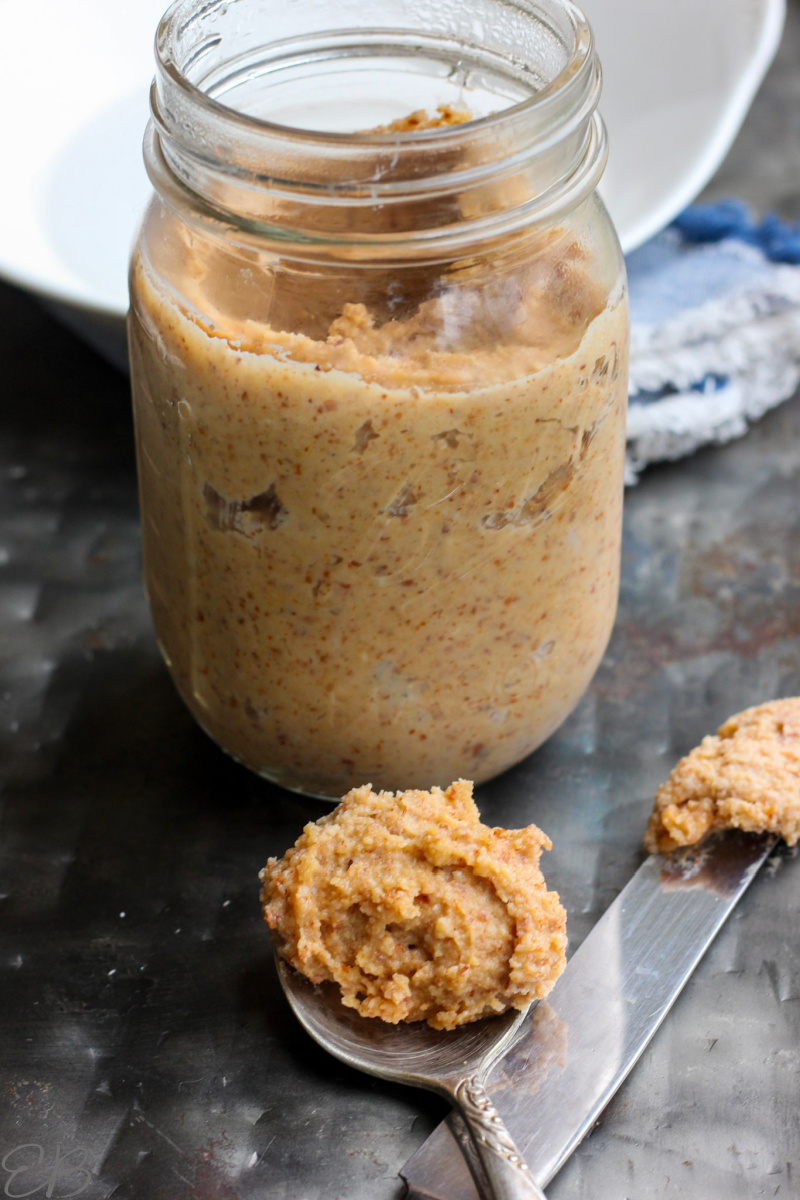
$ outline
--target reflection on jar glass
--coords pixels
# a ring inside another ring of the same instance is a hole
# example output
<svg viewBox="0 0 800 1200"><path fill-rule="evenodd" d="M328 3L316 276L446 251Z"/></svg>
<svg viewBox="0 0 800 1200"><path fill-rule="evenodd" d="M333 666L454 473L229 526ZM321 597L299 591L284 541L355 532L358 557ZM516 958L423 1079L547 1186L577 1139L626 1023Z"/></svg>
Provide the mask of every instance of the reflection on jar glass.
<svg viewBox="0 0 800 1200"><path fill-rule="evenodd" d="M583 694L607 645L616 607L620 547L628 326L623 262L610 221L594 190L605 163L605 135L596 111L600 75L586 21L566 0L478 0L460 8L434 0L384 0L365 31L362 0L280 5L271 0L179 1L162 21L145 159L156 190L132 257L130 337L147 589L160 645L179 690L203 728L239 761L287 787L334 798L360 782L393 789L489 778L523 758L556 728Z"/></svg>

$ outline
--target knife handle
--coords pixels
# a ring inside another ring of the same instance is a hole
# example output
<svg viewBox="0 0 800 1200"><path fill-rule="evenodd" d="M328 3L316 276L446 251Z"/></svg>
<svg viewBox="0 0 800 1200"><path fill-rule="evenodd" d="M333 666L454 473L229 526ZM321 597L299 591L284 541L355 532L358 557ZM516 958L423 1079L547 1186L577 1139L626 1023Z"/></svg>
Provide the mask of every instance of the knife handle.
<svg viewBox="0 0 800 1200"><path fill-rule="evenodd" d="M455 1088L455 1099L471 1133L491 1188L491 1196L486 1200L546 1200L487 1093L478 1075L472 1075L461 1080Z"/></svg>

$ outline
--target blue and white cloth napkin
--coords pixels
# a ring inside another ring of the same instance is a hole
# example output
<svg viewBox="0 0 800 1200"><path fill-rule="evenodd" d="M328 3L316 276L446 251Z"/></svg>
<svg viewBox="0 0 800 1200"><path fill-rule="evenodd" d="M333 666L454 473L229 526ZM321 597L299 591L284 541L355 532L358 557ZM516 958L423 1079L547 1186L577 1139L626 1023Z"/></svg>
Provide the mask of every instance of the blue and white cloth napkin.
<svg viewBox="0 0 800 1200"><path fill-rule="evenodd" d="M679 458L706 444L724 442L745 433L750 423L793 394L800 383L800 232L771 215L755 224L745 204L735 200L688 208L671 226L627 257L632 319L627 471L629 484L649 462Z"/></svg>

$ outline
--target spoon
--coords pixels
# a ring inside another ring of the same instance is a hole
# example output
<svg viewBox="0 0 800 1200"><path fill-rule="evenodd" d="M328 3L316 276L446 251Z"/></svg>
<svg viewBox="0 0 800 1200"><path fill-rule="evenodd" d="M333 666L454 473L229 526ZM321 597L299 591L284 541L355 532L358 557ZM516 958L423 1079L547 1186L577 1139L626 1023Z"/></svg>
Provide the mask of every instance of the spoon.
<svg viewBox="0 0 800 1200"><path fill-rule="evenodd" d="M491 1066L512 1043L526 1013L511 1010L502 1015L463 1025L452 1031L436 1031L424 1022L392 1025L375 1018L366 1018L342 1004L335 984L314 985L276 954L278 975L290 1005L302 1026L325 1050L348 1065L381 1078L431 1090L447 1098L460 1111L476 1145L490 1191L487 1200L546 1200L483 1086Z"/></svg>

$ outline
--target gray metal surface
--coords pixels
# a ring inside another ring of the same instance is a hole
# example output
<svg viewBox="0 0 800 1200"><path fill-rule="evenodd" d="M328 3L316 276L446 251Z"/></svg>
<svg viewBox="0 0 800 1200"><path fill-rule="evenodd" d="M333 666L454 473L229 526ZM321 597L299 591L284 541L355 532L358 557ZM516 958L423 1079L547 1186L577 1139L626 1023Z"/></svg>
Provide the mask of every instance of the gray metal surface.
<svg viewBox="0 0 800 1200"><path fill-rule="evenodd" d="M493 1100L540 1186L546 1186L587 1133L652 1038L710 943L778 841L774 836L734 832L712 835L697 846L668 857L649 856L577 950L540 1013L533 1008L513 1049L504 1057L488 1087ZM401 1170L413 1197L423 1200L481 1200L465 1161L459 1128L451 1115Z"/></svg>
<svg viewBox="0 0 800 1200"><path fill-rule="evenodd" d="M276 969L289 1004L301 1025L322 1048L346 1064L379 1078L427 1089L443 1096L459 1113L464 1132L459 1144L469 1149L469 1166L479 1183L481 1200L546 1200L484 1085L495 1062L517 1041L528 1014L510 1009L500 1016L470 1023L448 1031L434 1030L424 1022L390 1025L376 1018L364 1019L353 1009L342 1004L339 988L331 982L317 987L276 953ZM457 1166L467 1167L458 1144L453 1143L451 1150ZM431 1171L423 1166L419 1173L425 1183ZM434 1169L440 1155L434 1147Z"/></svg>
<svg viewBox="0 0 800 1200"><path fill-rule="evenodd" d="M257 901L257 871L270 853L281 852L322 808L271 788L224 759L185 713L159 660L141 590L134 469L126 384L22 294L0 287L0 895L0 1194L132 1200L399 1200L398 1170L446 1111L434 1096L359 1076L319 1051L296 1024L279 990ZM649 473L627 498L622 600L612 645L588 696L554 739L521 766L478 792L485 819L513 826L535 819L554 839L544 869L566 904L573 952L640 864L639 843L654 790L679 755L733 711L776 695L800 693L800 401L773 412L743 441ZM800 1088L800 873L780 855L761 873L699 966L670 1015L595 1129L548 1187L548 1200L739 1200L800 1195L797 1107ZM792 0L788 41L723 174L729 188L800 218L793 154L764 129L800 136L796 91L799 5Z"/></svg>

